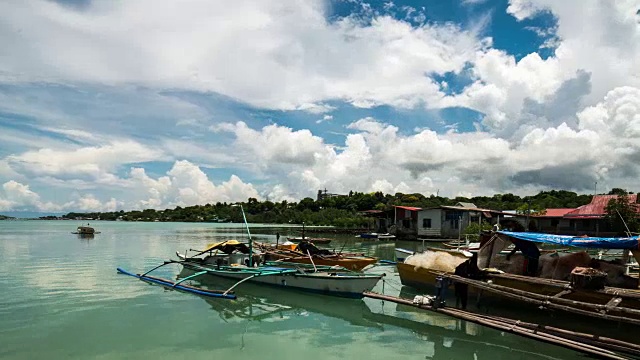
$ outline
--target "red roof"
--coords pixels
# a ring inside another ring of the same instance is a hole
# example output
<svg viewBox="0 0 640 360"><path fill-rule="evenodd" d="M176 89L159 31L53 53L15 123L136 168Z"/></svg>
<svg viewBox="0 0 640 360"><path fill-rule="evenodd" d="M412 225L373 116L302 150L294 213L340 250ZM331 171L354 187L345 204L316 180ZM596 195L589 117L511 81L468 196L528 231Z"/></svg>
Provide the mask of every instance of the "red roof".
<svg viewBox="0 0 640 360"><path fill-rule="evenodd" d="M406 210L413 211L418 211L423 209L416 207L400 206L394 206L394 207Z"/></svg>
<svg viewBox="0 0 640 360"><path fill-rule="evenodd" d="M617 198L618 195L597 195L592 198L591 203L581 206L565 215L567 217L594 218L603 217L606 213L605 209L610 200ZM627 197L631 203L637 203L637 194L628 194ZM640 206L638 210L640 213Z"/></svg>
<svg viewBox="0 0 640 360"><path fill-rule="evenodd" d="M539 215L537 216L540 217L562 217L568 213L577 209L573 208L549 208L551 209L546 209L546 210L545 214Z"/></svg>

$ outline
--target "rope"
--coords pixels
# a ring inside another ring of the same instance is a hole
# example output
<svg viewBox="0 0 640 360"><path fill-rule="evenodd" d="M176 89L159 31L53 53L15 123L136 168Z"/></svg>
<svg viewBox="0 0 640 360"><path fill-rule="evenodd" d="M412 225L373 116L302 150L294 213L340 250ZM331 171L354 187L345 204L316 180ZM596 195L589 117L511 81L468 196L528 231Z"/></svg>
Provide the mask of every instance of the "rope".
<svg viewBox="0 0 640 360"><path fill-rule="evenodd" d="M387 283L391 288L400 292L402 288L398 287L392 285L390 280L383 279L383 287L384 289L384 284ZM384 294L384 291L383 292Z"/></svg>

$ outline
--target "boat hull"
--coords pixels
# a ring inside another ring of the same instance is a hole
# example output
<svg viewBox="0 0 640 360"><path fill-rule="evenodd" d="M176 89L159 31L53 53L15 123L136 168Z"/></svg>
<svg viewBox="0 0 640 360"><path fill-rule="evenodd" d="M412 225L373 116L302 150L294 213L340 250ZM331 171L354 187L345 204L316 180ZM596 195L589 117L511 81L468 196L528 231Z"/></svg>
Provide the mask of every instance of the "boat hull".
<svg viewBox="0 0 640 360"><path fill-rule="evenodd" d="M396 248L395 251L395 253L396 261L401 263L402 262L409 256L414 254L414 251L409 250L400 248Z"/></svg>
<svg viewBox="0 0 640 360"><path fill-rule="evenodd" d="M274 274L254 277L246 281L253 283L308 292L319 293L336 296L354 298L362 298L365 291L370 291L376 285L383 275L350 275L349 273L333 272L328 272L306 273L296 273ZM237 280L239 281L250 277L255 274L239 270L207 268L208 273L204 276L216 278L217 277ZM202 267L196 264L182 263L185 269L189 269L193 271L203 271ZM268 271L287 268L264 268L263 270Z"/></svg>
<svg viewBox="0 0 640 360"><path fill-rule="evenodd" d="M540 295L548 298L546 307L562 311L570 315L587 319L594 317L606 320L605 314L588 310L596 306L608 306L618 296L618 302L613 307L617 305L635 311L640 310L640 290L615 288L606 287L602 290L589 290L571 289L570 282L565 281L508 274L487 274L487 280L467 280L469 294L480 294L485 301L495 301L496 306L529 306L531 302L534 306L538 306L535 301L541 302ZM398 263L397 267L399 276L402 284L422 291L432 291L437 283L436 278L441 275L447 277L453 274L402 263ZM627 312L623 315L618 314L610 320L626 322L637 324L640 319L640 314ZM555 298L565 301L554 308ZM572 302L568 306L567 301Z"/></svg>
<svg viewBox="0 0 640 360"><path fill-rule="evenodd" d="M436 283L436 279L437 275L431 270L404 263L397 263L397 269L402 285L408 286L420 290L429 290L433 289Z"/></svg>
<svg viewBox="0 0 640 360"><path fill-rule="evenodd" d="M288 237L287 240L293 242L298 243L302 241L305 241L310 242L316 244L329 244L332 240L333 239L324 238L296 237Z"/></svg>
<svg viewBox="0 0 640 360"><path fill-rule="evenodd" d="M369 233L364 233L359 235L358 236L358 237L366 239L370 239L387 240L393 240L397 237L394 235L389 234Z"/></svg>

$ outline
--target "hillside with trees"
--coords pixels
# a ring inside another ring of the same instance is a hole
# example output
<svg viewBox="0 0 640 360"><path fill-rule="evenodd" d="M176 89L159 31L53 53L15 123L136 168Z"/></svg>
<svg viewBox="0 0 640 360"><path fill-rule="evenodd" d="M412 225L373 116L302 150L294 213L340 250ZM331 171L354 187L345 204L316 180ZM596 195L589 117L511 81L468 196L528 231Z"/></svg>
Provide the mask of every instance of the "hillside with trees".
<svg viewBox="0 0 640 360"><path fill-rule="evenodd" d="M357 214L358 212L368 210L390 210L396 205L426 208L444 205L454 205L459 202L470 202L481 208L496 210L515 210L523 212L530 208L533 213L539 209L554 208L573 208L589 203L592 195L579 195L573 192L552 190L540 192L536 195L522 197L512 194L497 194L490 197L486 196L449 198L438 196L425 196L419 193L409 194L397 193L393 195L380 192L364 193L350 191L348 195L331 197L318 201L308 197L296 202L283 202L259 201L253 197L242 203L249 223L260 223L299 224L303 222L309 225L328 225L340 227L365 227L370 220ZM62 216L63 219L85 219L135 221L186 222L243 222L241 210L232 204L219 202L215 204L208 204L161 210L151 209L97 213L82 213L72 212Z"/></svg>

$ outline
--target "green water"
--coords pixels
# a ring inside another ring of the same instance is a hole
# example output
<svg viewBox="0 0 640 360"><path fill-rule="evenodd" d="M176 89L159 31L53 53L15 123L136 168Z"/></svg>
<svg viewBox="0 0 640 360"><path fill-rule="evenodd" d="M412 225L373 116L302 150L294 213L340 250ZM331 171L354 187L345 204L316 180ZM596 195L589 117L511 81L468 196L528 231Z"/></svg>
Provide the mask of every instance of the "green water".
<svg viewBox="0 0 640 360"><path fill-rule="evenodd" d="M140 273L190 248L201 248L208 243L231 238L243 239L242 225L238 224L136 223L114 222L90 222L100 233L90 240L71 234L79 223L70 221L0 221L0 359L11 359L340 359L569 359L582 357L575 352L400 305L367 299L357 300L303 294L249 284L237 287L238 300L208 299L148 284L115 272L117 266ZM386 259L394 259L394 243L358 242L351 236L334 236L333 247L359 251ZM374 268L372 272L387 272L384 293L394 295L411 290L402 288L392 266ZM298 235L293 228L262 227L252 226L253 238L262 241L275 241L275 233ZM158 276L174 278L181 269L176 264L159 269ZM383 291L381 281L374 290Z"/></svg>

